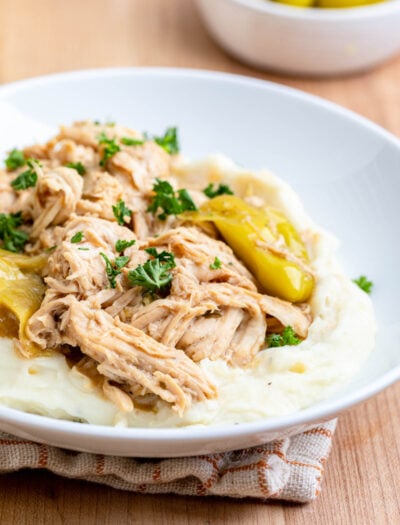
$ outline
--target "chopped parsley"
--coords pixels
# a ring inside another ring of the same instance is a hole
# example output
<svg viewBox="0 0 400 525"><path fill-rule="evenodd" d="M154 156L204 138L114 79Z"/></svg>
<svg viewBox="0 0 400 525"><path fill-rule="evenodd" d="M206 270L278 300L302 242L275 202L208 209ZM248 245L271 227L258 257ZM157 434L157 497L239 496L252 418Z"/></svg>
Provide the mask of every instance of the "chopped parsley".
<svg viewBox="0 0 400 525"><path fill-rule="evenodd" d="M358 285L360 289L364 291L365 293L370 294L372 291L373 286L373 282L369 280L366 276L363 275L358 278L353 280L354 283Z"/></svg>
<svg viewBox="0 0 400 525"><path fill-rule="evenodd" d="M129 241L123 240L117 240L115 244L115 250L120 253L122 252L129 247L135 244L136 241L134 240Z"/></svg>
<svg viewBox="0 0 400 525"><path fill-rule="evenodd" d="M68 162L70 163L66 163L65 166L76 170L79 174L79 175L83 176L86 172L86 169L84 165L80 162L72 163L74 162Z"/></svg>
<svg viewBox="0 0 400 525"><path fill-rule="evenodd" d="M273 333L267 335L266 340L268 347L278 347L288 345L298 345L301 341L296 335L292 327L290 326L286 326L281 334Z"/></svg>
<svg viewBox="0 0 400 525"><path fill-rule="evenodd" d="M13 171L20 167L22 167L25 163L25 158L24 154L22 150L14 149L9 152L9 154L7 158L6 157L5 164L6 166L9 171Z"/></svg>
<svg viewBox="0 0 400 525"><path fill-rule="evenodd" d="M173 253L163 251L159 254L155 248L147 248L145 251L155 258L147 260L143 265L138 266L127 274L129 281L132 286L141 286L149 293L154 294L159 291L165 290L170 284L172 280L172 275L171 270L176 266Z"/></svg>
<svg viewBox="0 0 400 525"><path fill-rule="evenodd" d="M227 195L231 195L235 194L233 192L228 185L224 184L219 184L214 190L214 185L213 183L209 183L208 185L203 191L204 194L211 199L212 198L225 194Z"/></svg>
<svg viewBox="0 0 400 525"><path fill-rule="evenodd" d="M209 268L213 270L216 270L221 268L222 267L222 263L220 259L217 257L215 257L213 263L210 264Z"/></svg>
<svg viewBox="0 0 400 525"><path fill-rule="evenodd" d="M146 211L156 214L160 208L163 211L156 216L161 220L166 220L167 216L180 214L185 211L194 211L198 209L186 189L175 191L169 182L157 178L153 188L154 195Z"/></svg>
<svg viewBox="0 0 400 525"><path fill-rule="evenodd" d="M111 121L107 121L103 124L106 126L113 127L115 126L115 122ZM94 120L93 123L94 125L98 126L102 125L101 121L99 120Z"/></svg>
<svg viewBox="0 0 400 525"><path fill-rule="evenodd" d="M174 257L173 253L165 251L158 253L156 249L157 248L151 247L145 249L146 252L150 255L160 260L160 262L169 264L172 269L176 266Z"/></svg>
<svg viewBox="0 0 400 525"><path fill-rule="evenodd" d="M23 251L25 244L28 242L29 236L26 232L16 229L23 223L21 211L17 213L9 214L0 213L0 240L3 241L1 246L2 248L12 252L19 252Z"/></svg>
<svg viewBox="0 0 400 525"><path fill-rule="evenodd" d="M35 159L28 159L26 162L28 166L28 170L24 171L19 175L11 182L11 186L17 191L27 189L27 188L36 186L38 178L36 171L36 167L42 165L39 161Z"/></svg>
<svg viewBox="0 0 400 525"><path fill-rule="evenodd" d="M169 127L166 131L163 136L157 137L153 137L153 140L168 153L172 155L179 153L180 148L179 143L177 132L177 127Z"/></svg>
<svg viewBox="0 0 400 525"><path fill-rule="evenodd" d="M124 201L121 198L117 203L117 204L112 206L112 209L115 217L119 225L124 226L125 224L125 217L131 217L132 213L132 211L126 206Z"/></svg>
<svg viewBox="0 0 400 525"><path fill-rule="evenodd" d="M122 137L121 139L121 143L127 146L130 146L143 145L145 141L144 140L128 137Z"/></svg>
<svg viewBox="0 0 400 525"><path fill-rule="evenodd" d="M84 236L83 231L78 231L73 235L71 239L71 243L78 243L82 241L83 237Z"/></svg>
<svg viewBox="0 0 400 525"><path fill-rule="evenodd" d="M108 138L106 134L103 131L98 137L99 144L104 146L102 152L103 156L100 162L100 166L104 167L109 159L115 155L116 153L120 151L120 147L117 143L115 138Z"/></svg>
<svg viewBox="0 0 400 525"><path fill-rule="evenodd" d="M109 282L111 288L116 288L116 277L121 273L121 269L127 264L129 260L129 256L118 256L112 263L110 260L102 251L99 255L104 259L106 266L106 274L108 278Z"/></svg>
<svg viewBox="0 0 400 525"><path fill-rule="evenodd" d="M51 253L52 252L57 248L57 245L52 245L54 246L51 246L45 249L45 252Z"/></svg>

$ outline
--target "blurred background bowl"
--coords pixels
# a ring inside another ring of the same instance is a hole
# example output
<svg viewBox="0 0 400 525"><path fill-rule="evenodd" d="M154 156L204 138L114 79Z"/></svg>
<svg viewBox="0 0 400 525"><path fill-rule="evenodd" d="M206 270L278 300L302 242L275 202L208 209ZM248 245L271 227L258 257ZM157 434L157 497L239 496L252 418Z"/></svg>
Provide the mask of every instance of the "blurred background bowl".
<svg viewBox="0 0 400 525"><path fill-rule="evenodd" d="M342 9L298 8L266 0L196 0L198 8L207 27L214 38L226 51L244 62L259 68L300 75L326 75L347 74L366 70L393 56L400 51L400 0L394 0L367 6Z"/></svg>

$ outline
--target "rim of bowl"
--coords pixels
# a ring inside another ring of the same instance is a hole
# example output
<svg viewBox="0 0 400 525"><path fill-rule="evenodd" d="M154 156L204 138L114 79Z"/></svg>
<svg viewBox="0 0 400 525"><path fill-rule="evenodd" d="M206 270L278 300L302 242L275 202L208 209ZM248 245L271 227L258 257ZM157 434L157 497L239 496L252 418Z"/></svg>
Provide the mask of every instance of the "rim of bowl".
<svg viewBox="0 0 400 525"><path fill-rule="evenodd" d="M400 12L400 0L389 0L374 4L350 7L348 8L305 8L282 4L272 0L224 0L262 14L270 14L279 15L286 18L296 19L319 20L353 20L375 18L381 16L391 15L395 12Z"/></svg>
<svg viewBox="0 0 400 525"><path fill-rule="evenodd" d="M133 442L145 439L155 444L171 439L175 440L184 439L193 442L209 439L219 439L251 435L255 433L284 430L296 425L306 425L334 417L339 413L367 399L400 380L400 362L370 383L352 392L342 394L337 400L335 396L292 414L242 423L238 425L231 424L218 426L190 426L179 428L156 428L103 426L52 418L47 416L32 414L4 406L0 406L0 419L10 424L21 425L21 429L27 429L27 425L34 431L51 430L77 437L87 436L112 438L115 442L129 440ZM350 110L317 96L281 84L245 76L213 71L182 68L152 67L106 68L78 70L41 76L17 81L0 86L0 100L27 88L72 80L82 80L101 77L143 75L182 78L195 78L207 81L218 81L223 83L253 87L280 93L326 110L348 120L381 136L400 151L400 142L397 137L368 119Z"/></svg>

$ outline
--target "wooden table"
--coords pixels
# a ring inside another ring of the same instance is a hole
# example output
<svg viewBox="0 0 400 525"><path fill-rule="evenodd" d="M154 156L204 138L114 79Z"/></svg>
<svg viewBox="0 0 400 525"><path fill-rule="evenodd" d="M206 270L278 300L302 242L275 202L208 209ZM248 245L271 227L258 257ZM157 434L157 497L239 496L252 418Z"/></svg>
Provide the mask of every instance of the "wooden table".
<svg viewBox="0 0 400 525"><path fill-rule="evenodd" d="M0 477L0 524L7 524L111 524L133 523L156 524L264 524L338 524L375 525L400 523L400 447L397 437L400 433L400 382L373 399L341 416L331 458L328 463L322 493L317 501L309 505L267 504L251 501L238 501L223 499L136 495L82 482L62 479L43 472L21 472ZM400 57L370 73L353 77L328 80L295 79L262 73L236 62L217 47L206 33L190 0L0 0L0 83L27 77L71 69L116 66L172 66L222 70L277 81L324 97L360 113L400 135Z"/></svg>

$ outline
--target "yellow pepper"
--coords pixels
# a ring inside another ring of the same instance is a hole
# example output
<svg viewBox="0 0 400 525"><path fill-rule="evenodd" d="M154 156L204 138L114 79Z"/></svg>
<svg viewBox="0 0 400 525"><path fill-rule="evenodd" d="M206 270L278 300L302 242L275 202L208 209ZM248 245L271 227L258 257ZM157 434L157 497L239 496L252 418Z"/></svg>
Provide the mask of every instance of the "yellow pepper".
<svg viewBox="0 0 400 525"><path fill-rule="evenodd" d="M298 233L294 227L283 214L272 208L256 209L238 197L229 195L224 195L208 200L198 211L185 214L187 219L195 221L209 221L213 222L227 243L252 273L264 291L269 294L293 302L304 302L310 297L314 284L314 280L311 274L307 269L308 257L306 249ZM273 251L278 240L284 243L284 249L294 256L292 261L281 253Z"/></svg>
<svg viewBox="0 0 400 525"><path fill-rule="evenodd" d="M18 338L24 353L32 355L37 354L40 350L36 345L29 341L25 333L27 322L32 315L39 307L42 301L45 289L45 285L40 277L32 273L25 274L19 269L17 265L9 261L8 251L6 257L0 256L0 335L6 336L15 335L16 330L18 334ZM20 254L20 265L29 267L32 264L22 258L29 258ZM40 259L36 259L35 264L41 264Z"/></svg>
<svg viewBox="0 0 400 525"><path fill-rule="evenodd" d="M275 2L283 4L290 5L296 7L304 7L304 8L308 7L312 7L316 4L314 0L274 0Z"/></svg>
<svg viewBox="0 0 400 525"><path fill-rule="evenodd" d="M46 263L48 258L48 254L41 254L34 256L30 256L18 253L11 252L0 248L0 261L4 261L11 264L16 266L19 269L23 271L27 271L36 273L40 273L44 267Z"/></svg>
<svg viewBox="0 0 400 525"><path fill-rule="evenodd" d="M372 4L380 3L386 0L317 0L316 7L327 8L346 8L359 7Z"/></svg>

